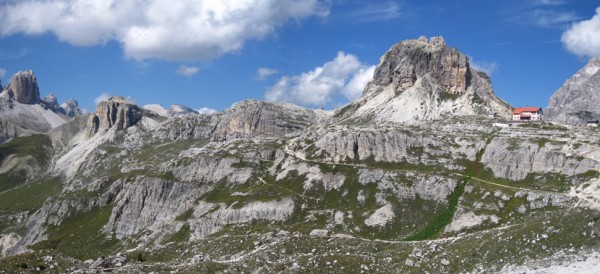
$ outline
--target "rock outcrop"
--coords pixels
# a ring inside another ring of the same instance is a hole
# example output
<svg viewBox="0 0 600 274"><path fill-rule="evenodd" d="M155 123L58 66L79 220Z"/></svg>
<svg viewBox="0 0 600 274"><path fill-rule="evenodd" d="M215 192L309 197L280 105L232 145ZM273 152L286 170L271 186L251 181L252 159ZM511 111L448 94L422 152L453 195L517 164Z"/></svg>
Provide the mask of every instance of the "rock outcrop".
<svg viewBox="0 0 600 274"><path fill-rule="evenodd" d="M58 104L58 100L56 96L53 94L51 93L49 94L43 98L43 102L44 102L47 108L57 113L60 113L65 114L65 112L63 108Z"/></svg>
<svg viewBox="0 0 600 274"><path fill-rule="evenodd" d="M454 94L464 94L470 84L471 77L471 73L467 56L460 53L457 49L446 46L444 39L440 36L431 38L429 43L422 39L416 41L412 40L407 41L394 45L382 58L382 60L375 70L373 83L380 86L387 86L391 84L396 92L401 92L409 88L414 86L417 79L422 77L428 74L437 79L442 90Z"/></svg>
<svg viewBox="0 0 600 274"><path fill-rule="evenodd" d="M218 140L226 140L242 138L248 138L283 137L295 133L297 133L318 121L320 116L326 115L318 111L311 110L288 104L275 104L253 100L249 100L234 104L231 108L224 111L215 129L214 138Z"/></svg>
<svg viewBox="0 0 600 274"><path fill-rule="evenodd" d="M22 104L37 104L41 102L39 89L36 77L32 70L27 71L22 71L15 74L8 85L4 90L2 94Z"/></svg>
<svg viewBox="0 0 600 274"><path fill-rule="evenodd" d="M60 106L64 111L65 114L70 117L74 117L83 114L78 104L78 101L74 99L69 99L60 105Z"/></svg>
<svg viewBox="0 0 600 274"><path fill-rule="evenodd" d="M597 120L600 119L600 56L590 60L588 64L563 84L563 86L552 95L545 113L547 119L552 121L570 125L585 125L587 121Z"/></svg>
<svg viewBox="0 0 600 274"><path fill-rule="evenodd" d="M373 80L366 87L361 98L347 106L337 111L335 116L340 117L345 121L367 122L372 121L378 122L411 123L447 118L453 116L480 115L494 115L504 118L511 118L511 107L494 94L489 76L470 67L468 57L457 50L446 45L445 40L441 37L432 37L428 43L426 38L422 37L418 40L407 40L394 45L382 58L375 71Z"/></svg>
<svg viewBox="0 0 600 274"><path fill-rule="evenodd" d="M112 96L108 100L100 102L94 114L90 116L87 126L87 132L86 136L89 138L95 135L98 131L107 130L113 128L117 130L124 130L136 124L142 117L143 112L140 108L123 97L117 96Z"/></svg>

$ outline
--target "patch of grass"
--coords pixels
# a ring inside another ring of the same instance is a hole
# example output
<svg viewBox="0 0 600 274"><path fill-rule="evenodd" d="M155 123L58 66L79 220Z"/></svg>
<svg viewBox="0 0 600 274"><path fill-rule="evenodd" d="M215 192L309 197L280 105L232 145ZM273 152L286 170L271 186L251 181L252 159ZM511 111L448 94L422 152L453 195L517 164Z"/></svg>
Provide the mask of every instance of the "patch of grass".
<svg viewBox="0 0 600 274"><path fill-rule="evenodd" d="M115 238L105 234L101 230L108 221L112 212L113 206L109 205L102 208L97 207L85 212L77 212L68 217L59 225L50 225L47 230L48 240L40 242L31 247L34 249L41 250L46 249L55 250L72 257L82 260L93 259L110 254L118 247L119 241Z"/></svg>
<svg viewBox="0 0 600 274"><path fill-rule="evenodd" d="M52 146L50 139L45 135L37 134L39 135L35 135L24 137L19 137L14 139L7 143L0 144L0 161L3 161L7 157L12 154L16 154L18 156L27 156L29 155L41 163L45 165L49 159L48 160L49 154L46 148Z"/></svg>
<svg viewBox="0 0 600 274"><path fill-rule="evenodd" d="M48 197L61 193L62 187L62 183L60 178L51 178L49 179L40 179L40 180L23 186L19 188L13 189L4 193L0 194L0 214L4 212L15 212L28 211L32 212L40 208Z"/></svg>
<svg viewBox="0 0 600 274"><path fill-rule="evenodd" d="M549 141L550 143L550 140L546 138L538 138L540 139L536 139L535 142L538 146L539 148L543 148Z"/></svg>
<svg viewBox="0 0 600 274"><path fill-rule="evenodd" d="M410 241L416 241L430 239L434 238L438 234L451 222L455 214L460 197L463 195L467 179L459 183L453 192L448 198L448 208L441 213L437 218L426 227L413 235L406 238L405 240Z"/></svg>
<svg viewBox="0 0 600 274"><path fill-rule="evenodd" d="M30 156L38 163L40 167L44 168L47 166L51 156L50 150L52 146L50 139L44 135L34 135L30 136L16 138L6 143L0 145L0 163L4 164L4 162L10 155L14 155L18 157L23 157ZM0 192L13 188L24 183L27 179L28 174L26 170L23 169L19 170L12 170L4 174L0 175Z"/></svg>
<svg viewBox="0 0 600 274"><path fill-rule="evenodd" d="M576 177L576 178L583 181L586 181L597 178L600 176L600 172L596 170L589 170L585 172L574 176Z"/></svg>
<svg viewBox="0 0 600 274"><path fill-rule="evenodd" d="M459 94L455 94L448 92L440 92L439 95L439 100L442 101L453 101L459 98L460 96Z"/></svg>
<svg viewBox="0 0 600 274"><path fill-rule="evenodd" d="M176 217L175 221L186 221L192 217L194 211L193 208L190 208L180 215Z"/></svg>
<svg viewBox="0 0 600 274"><path fill-rule="evenodd" d="M179 243L184 243L188 241L191 232L189 223L185 223L180 229L179 231L172 235L166 240L165 239L164 243L174 242Z"/></svg>

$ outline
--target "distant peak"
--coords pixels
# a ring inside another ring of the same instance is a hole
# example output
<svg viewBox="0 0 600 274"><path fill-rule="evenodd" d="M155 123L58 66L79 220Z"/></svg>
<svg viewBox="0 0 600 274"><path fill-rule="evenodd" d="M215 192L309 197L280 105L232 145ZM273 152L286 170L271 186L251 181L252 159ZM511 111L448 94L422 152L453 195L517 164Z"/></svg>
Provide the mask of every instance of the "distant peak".
<svg viewBox="0 0 600 274"><path fill-rule="evenodd" d="M32 70L25 71L19 71L12 77L10 82L6 88L1 94L6 95L11 99L23 104L37 104L41 102L39 90L36 77Z"/></svg>

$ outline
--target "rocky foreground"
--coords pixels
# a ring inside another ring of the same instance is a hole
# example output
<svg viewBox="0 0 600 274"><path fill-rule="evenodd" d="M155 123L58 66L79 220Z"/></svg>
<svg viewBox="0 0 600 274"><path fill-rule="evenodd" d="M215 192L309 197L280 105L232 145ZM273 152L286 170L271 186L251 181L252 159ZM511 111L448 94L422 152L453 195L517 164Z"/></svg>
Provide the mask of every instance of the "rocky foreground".
<svg viewBox="0 0 600 274"><path fill-rule="evenodd" d="M343 108L329 112L250 100L238 103L223 112L210 115L188 114L168 115L137 106L118 96L101 103L94 113L78 116L47 132L17 138L0 145L0 258L0 273L47 271L62 272L142 271L225 272L322 272L352 273L389 272L517 272L537 267L550 269L589 257L592 265L600 244L600 139L597 128L576 127L550 123L522 123L500 128L492 125L510 113L510 107L494 95L488 76L469 67L468 58L445 44L441 38L406 41L394 46L382 59L373 79L360 99Z"/></svg>

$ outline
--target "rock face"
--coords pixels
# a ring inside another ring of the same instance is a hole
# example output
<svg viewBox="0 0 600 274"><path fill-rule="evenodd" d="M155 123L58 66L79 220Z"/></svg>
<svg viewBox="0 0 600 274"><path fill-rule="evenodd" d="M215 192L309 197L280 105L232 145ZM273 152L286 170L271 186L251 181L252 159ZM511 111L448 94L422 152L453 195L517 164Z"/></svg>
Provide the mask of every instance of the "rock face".
<svg viewBox="0 0 600 274"><path fill-rule="evenodd" d="M468 57L457 50L446 45L443 37L432 37L428 43L426 37L418 40L407 40L394 45L382 58L375 71L373 80L366 87L360 99L337 111L336 116L344 118L342 120L413 123L438 119L454 116L477 115L495 115L509 119L511 107L494 94L489 77L484 73L470 68Z"/></svg>
<svg viewBox="0 0 600 274"><path fill-rule="evenodd" d="M82 112L78 104L78 101L74 99L72 99L65 101L60 107L63 109L65 114L70 117L74 117L82 114Z"/></svg>
<svg viewBox="0 0 600 274"><path fill-rule="evenodd" d="M464 94L469 86L471 78L471 73L467 56L462 54L456 49L446 46L444 40L441 36L431 38L429 43L422 39L416 41L412 40L403 42L395 45L382 57L382 61L375 70L374 79L373 83L380 86L387 86L391 84L396 92L401 92L409 88L414 86L417 79L429 74L438 80L442 90L454 94Z"/></svg>
<svg viewBox="0 0 600 274"><path fill-rule="evenodd" d="M60 113L65 114L65 112L63 108L58 104L58 100L56 96L53 94L51 93L44 97L43 101L49 109L57 113Z"/></svg>
<svg viewBox="0 0 600 274"><path fill-rule="evenodd" d="M282 137L299 131L306 128L319 120L319 115L318 111L306 109L288 104L276 104L252 100L248 100L236 104L230 108L224 111L215 129L214 138L218 140L225 140L241 138L270 137Z"/></svg>
<svg viewBox="0 0 600 274"><path fill-rule="evenodd" d="M95 114L91 115L88 121L88 131L86 135L89 138L95 135L99 131L111 129L113 127L117 130L123 130L130 127L139 121L142 117L142 111L139 107L125 99L124 97L116 96L112 96L108 100L100 102L96 110Z"/></svg>
<svg viewBox="0 0 600 274"><path fill-rule="evenodd" d="M10 98L20 103L25 104L37 104L41 102L39 90L36 77L33 72L34 71L28 70L30 71L21 71L14 75L10 82L8 86L4 89L3 94L5 94Z"/></svg>
<svg viewBox="0 0 600 274"><path fill-rule="evenodd" d="M563 86L552 95L545 113L546 118L552 121L570 125L585 125L587 121L596 120L600 119L600 56L590 60L588 64L574 75L574 76L565 82Z"/></svg>

